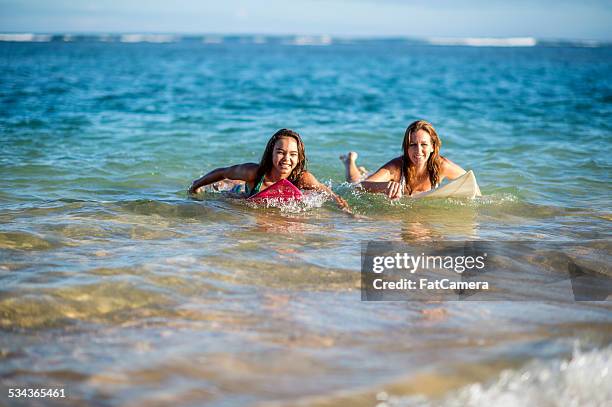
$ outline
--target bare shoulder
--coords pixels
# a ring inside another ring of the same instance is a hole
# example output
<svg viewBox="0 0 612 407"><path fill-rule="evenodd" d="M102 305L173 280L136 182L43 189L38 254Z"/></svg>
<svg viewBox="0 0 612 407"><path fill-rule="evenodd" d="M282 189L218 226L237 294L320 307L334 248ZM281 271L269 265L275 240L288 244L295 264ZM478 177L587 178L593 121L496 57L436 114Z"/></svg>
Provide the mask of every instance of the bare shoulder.
<svg viewBox="0 0 612 407"><path fill-rule="evenodd" d="M318 180L316 178L311 172L307 171L303 171L299 180L300 185L305 187L310 186L314 186L319 184Z"/></svg>
<svg viewBox="0 0 612 407"><path fill-rule="evenodd" d="M375 172L367 177L363 182L378 182L399 181L401 177L401 170L403 159L401 156L393 159L388 162L381 167Z"/></svg>
<svg viewBox="0 0 612 407"><path fill-rule="evenodd" d="M466 172L463 168L449 159L445 157L441 157L441 161L440 170L442 176L450 179L454 179L462 175Z"/></svg>
<svg viewBox="0 0 612 407"><path fill-rule="evenodd" d="M401 169L403 161L403 157L399 156L391 160L385 164L381 167L391 171L392 170L396 170L394 171L401 170Z"/></svg>
<svg viewBox="0 0 612 407"><path fill-rule="evenodd" d="M403 163L403 156L399 156L391 160L381 167L381 169L384 169L388 171L393 179L397 179L398 181L401 176L402 167Z"/></svg>
<svg viewBox="0 0 612 407"><path fill-rule="evenodd" d="M244 169L250 171L254 171L256 172L259 168L259 164L250 162L252 163L248 163L240 164Z"/></svg>
<svg viewBox="0 0 612 407"><path fill-rule="evenodd" d="M443 170L451 168L456 166L457 167L459 166L446 157L442 156L440 156L440 168Z"/></svg>

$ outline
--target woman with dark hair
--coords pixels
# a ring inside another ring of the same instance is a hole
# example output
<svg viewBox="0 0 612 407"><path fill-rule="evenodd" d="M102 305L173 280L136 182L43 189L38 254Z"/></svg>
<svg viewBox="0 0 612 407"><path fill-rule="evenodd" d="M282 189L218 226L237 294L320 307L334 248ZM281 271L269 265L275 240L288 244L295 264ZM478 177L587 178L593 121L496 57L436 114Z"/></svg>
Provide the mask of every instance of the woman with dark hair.
<svg viewBox="0 0 612 407"><path fill-rule="evenodd" d="M392 159L373 174L362 180L364 171L356 165L357 153L352 152L340 157L345 165L347 181L358 185L366 191L384 193L391 199L398 199L405 195L413 196L419 193L428 191L439 186L444 178L454 179L464 174L465 170L440 154L441 140L433 127L428 121L419 120L412 123L406 130L403 142L403 155Z"/></svg>
<svg viewBox="0 0 612 407"><path fill-rule="evenodd" d="M325 192L334 198L339 207L347 210L348 206L345 200L335 194L326 186L320 183L307 169L307 161L304 144L299 134L289 129L281 129L272 136L267 144L259 164L253 163L245 163L216 169L194 181L189 189L189 193L199 193L204 186L224 180L240 180L245 182L245 196L250 197L284 179L289 181L299 189L314 190Z"/></svg>

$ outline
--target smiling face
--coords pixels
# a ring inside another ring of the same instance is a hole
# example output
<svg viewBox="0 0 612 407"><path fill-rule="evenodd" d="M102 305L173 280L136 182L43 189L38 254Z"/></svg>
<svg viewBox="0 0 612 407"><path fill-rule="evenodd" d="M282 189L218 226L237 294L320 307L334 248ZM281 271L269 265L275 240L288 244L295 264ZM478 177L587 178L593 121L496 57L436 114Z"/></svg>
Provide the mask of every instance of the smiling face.
<svg viewBox="0 0 612 407"><path fill-rule="evenodd" d="M432 140L430 134L426 131L421 129L411 134L408 147L408 155L411 161L415 166L420 167L425 166L433 150Z"/></svg>
<svg viewBox="0 0 612 407"><path fill-rule="evenodd" d="M273 168L281 178L287 178L296 167L299 161L299 154L297 141L291 137L282 137L275 142L272 152L272 160Z"/></svg>
<svg viewBox="0 0 612 407"><path fill-rule="evenodd" d="M287 179L295 185L301 178L303 174L307 169L307 160L304 145L299 134L289 129L284 128L279 130L268 140L256 174L256 179L261 179L265 176L271 176L276 180L283 179Z"/></svg>

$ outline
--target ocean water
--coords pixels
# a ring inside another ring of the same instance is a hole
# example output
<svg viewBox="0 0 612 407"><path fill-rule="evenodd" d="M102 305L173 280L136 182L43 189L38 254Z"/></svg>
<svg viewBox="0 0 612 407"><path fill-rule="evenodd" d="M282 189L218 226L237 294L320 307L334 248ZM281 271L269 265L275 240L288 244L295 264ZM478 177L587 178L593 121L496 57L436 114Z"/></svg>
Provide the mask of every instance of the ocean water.
<svg viewBox="0 0 612 407"><path fill-rule="evenodd" d="M269 39L261 37L209 38L205 41L143 42L131 37L123 41L82 41L0 42L0 381L5 388L63 387L69 398L47 402L65 405L358 405L603 405L612 398L610 301L578 302L549 298L532 302L360 302L360 252L362 241L379 240L406 242L429 240L545 241L576 242L588 248L611 240L612 47L548 44L523 47L449 46L399 40ZM443 140L442 154L476 174L484 196L478 200L388 201L383 197L357 193L344 182L340 154L359 151L359 164L372 170L401 153L402 134L410 121L423 118L432 122ZM215 167L244 162L258 162L269 136L284 126L302 134L312 173L349 201L358 218L348 216L320 195L297 207L261 208L210 191L192 200L185 192L192 180Z"/></svg>

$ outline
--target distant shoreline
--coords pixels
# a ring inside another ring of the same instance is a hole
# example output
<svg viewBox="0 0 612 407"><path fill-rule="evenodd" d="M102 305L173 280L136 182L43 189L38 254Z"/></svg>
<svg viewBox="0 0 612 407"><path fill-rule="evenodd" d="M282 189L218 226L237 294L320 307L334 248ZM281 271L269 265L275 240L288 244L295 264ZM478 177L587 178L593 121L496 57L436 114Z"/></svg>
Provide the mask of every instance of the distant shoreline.
<svg viewBox="0 0 612 407"><path fill-rule="evenodd" d="M165 33L47 33L25 32L0 33L0 42L100 42L123 43L177 43L186 42L208 44L272 44L302 46L323 46L335 44L342 45L388 42L409 45L480 47L572 47L592 48L607 47L612 46L612 41L605 41L585 39L541 39L533 37L404 37L397 36L385 37L317 35L289 34L285 35L247 34L187 34Z"/></svg>

